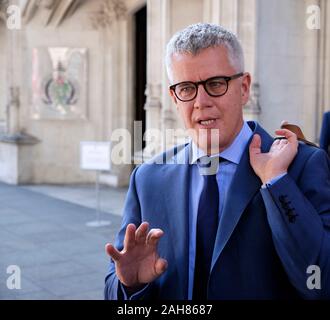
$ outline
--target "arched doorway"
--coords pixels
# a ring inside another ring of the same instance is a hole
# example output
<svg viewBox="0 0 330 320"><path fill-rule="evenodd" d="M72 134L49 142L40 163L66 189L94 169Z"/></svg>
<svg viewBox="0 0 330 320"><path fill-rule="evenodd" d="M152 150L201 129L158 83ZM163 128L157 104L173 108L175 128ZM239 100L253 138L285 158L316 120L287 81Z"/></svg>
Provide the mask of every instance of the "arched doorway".
<svg viewBox="0 0 330 320"><path fill-rule="evenodd" d="M146 113L144 107L146 99L145 92L146 85L147 79L147 11L146 6L144 6L134 14L134 38L135 48L134 63L135 67L134 84L134 94L135 98L134 115L134 121L142 121L142 135L144 134L146 126ZM142 150L145 146L145 143L142 138ZM140 151L139 149L134 151Z"/></svg>

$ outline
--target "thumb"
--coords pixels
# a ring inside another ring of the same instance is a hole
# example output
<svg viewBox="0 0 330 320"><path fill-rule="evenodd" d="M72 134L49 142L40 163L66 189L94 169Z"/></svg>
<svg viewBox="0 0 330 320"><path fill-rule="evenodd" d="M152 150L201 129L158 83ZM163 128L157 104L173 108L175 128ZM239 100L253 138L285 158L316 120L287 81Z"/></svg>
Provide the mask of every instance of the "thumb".
<svg viewBox="0 0 330 320"><path fill-rule="evenodd" d="M255 134L250 144L249 149L250 155L253 154L257 154L261 153L261 139L260 135L256 134Z"/></svg>
<svg viewBox="0 0 330 320"><path fill-rule="evenodd" d="M157 275L161 275L167 268L168 264L167 260L166 260L162 258L158 258L158 259L155 264L155 271Z"/></svg>

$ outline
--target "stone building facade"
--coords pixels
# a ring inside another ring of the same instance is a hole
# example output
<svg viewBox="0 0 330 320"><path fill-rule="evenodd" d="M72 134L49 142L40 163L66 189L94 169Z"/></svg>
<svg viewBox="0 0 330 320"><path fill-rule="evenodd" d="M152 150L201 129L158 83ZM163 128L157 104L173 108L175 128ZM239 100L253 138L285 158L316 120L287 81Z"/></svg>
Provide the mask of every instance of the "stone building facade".
<svg viewBox="0 0 330 320"><path fill-rule="evenodd" d="M244 110L245 118L257 120L272 133L284 119L300 125L309 139L318 142L322 113L330 108L330 3L326 0L79 0L0 0L0 76L0 180L10 183L84 183L95 181L95 173L80 169L80 141L112 141L113 146L121 144L129 158L141 162L143 148L145 157L164 148L164 137L155 135L148 129L157 129L161 131L182 127L168 93L168 83L163 60L166 43L174 32L191 23L202 22L218 23L235 32L241 40L245 54L246 70L250 72L253 78L251 99ZM66 68L60 62L51 66L49 58L40 58L45 54L62 48L77 49L84 53L72 63L77 75L76 79L54 87L52 80L46 81L45 75L51 69L58 74ZM102 172L100 181L115 186L127 185L133 165L128 163L113 163L111 170ZM60 110L44 113L42 105L53 99L52 85L58 93L63 92L62 99L72 101L72 116ZM133 134L140 130L148 132L142 145L132 143L140 139L136 133L131 144L121 141L119 129L125 129ZM22 23L19 29L8 28L8 21L14 13L8 10L9 5L19 5ZM142 121L142 125L134 125L134 120ZM39 101L34 97L40 93ZM83 96L85 100L79 106Z"/></svg>

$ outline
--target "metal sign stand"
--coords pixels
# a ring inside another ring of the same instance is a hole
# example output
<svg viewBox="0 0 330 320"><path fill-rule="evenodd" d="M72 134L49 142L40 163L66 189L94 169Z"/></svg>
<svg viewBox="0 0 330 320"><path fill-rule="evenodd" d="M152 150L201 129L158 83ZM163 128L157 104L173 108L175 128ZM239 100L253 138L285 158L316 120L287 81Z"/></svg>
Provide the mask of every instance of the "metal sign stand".
<svg viewBox="0 0 330 320"><path fill-rule="evenodd" d="M96 182L95 186L97 203L96 206L96 220L92 221L86 223L86 226L91 227L99 227L106 226L111 224L111 221L103 220L100 219L101 212L100 207L100 172L98 169L96 172Z"/></svg>

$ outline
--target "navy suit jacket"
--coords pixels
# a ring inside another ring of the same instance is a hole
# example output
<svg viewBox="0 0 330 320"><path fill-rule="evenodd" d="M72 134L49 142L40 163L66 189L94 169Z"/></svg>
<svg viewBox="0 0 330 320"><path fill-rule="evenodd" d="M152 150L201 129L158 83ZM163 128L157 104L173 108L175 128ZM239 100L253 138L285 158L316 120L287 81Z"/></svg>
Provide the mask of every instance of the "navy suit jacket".
<svg viewBox="0 0 330 320"><path fill-rule="evenodd" d="M265 189L261 189L262 183L250 165L248 145L238 166L230 188L229 196L219 223L213 256L208 287L208 299L288 299L302 298L313 299L330 297L330 166L329 159L323 150L300 143L298 153L290 167L287 175ZM137 226L143 221L149 221L151 228L160 228L165 232L158 246L158 253L168 261L168 269L133 299L187 299L188 276L189 233L188 229L189 151L189 144L176 148L136 168L132 174L123 214L122 228L117 236L115 246L121 250L127 224L133 223ZM122 299L123 297L115 271L114 263L110 260L110 269L106 278L105 299ZM307 285L308 278L316 273L309 274L307 268L311 265L317 265L321 271L321 289L310 290ZM262 137L262 151L267 153L274 139L269 135L255 122L248 122L251 129ZM163 158L167 163L159 164Z"/></svg>
<svg viewBox="0 0 330 320"><path fill-rule="evenodd" d="M320 147L323 149L330 155L330 111L324 113L323 118L322 126L320 136Z"/></svg>

